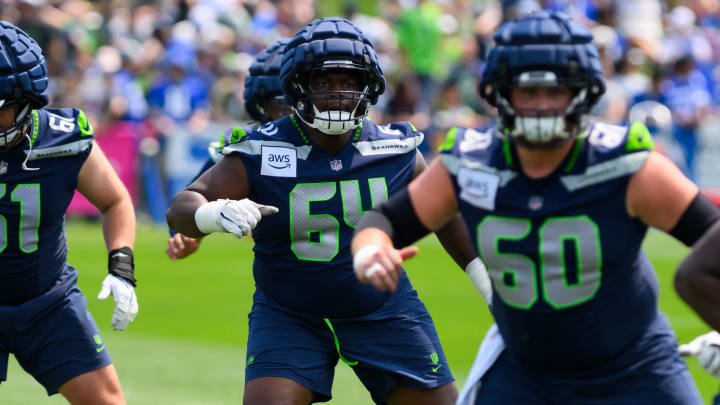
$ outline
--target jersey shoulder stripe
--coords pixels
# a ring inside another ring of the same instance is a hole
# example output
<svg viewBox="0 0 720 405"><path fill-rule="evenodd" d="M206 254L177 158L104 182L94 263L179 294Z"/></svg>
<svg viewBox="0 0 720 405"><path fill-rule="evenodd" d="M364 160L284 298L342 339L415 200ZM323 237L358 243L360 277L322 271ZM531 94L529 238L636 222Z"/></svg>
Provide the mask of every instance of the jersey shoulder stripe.
<svg viewBox="0 0 720 405"><path fill-rule="evenodd" d="M33 111L33 121L31 139L32 148L29 152L29 160L33 160L72 156L82 153L90 148L94 140L94 131L85 114L82 110L74 108L65 108L63 109L42 109Z"/></svg>
<svg viewBox="0 0 720 405"><path fill-rule="evenodd" d="M282 119L268 123L249 132L239 127L236 127L228 140L228 142L221 150L222 155L228 155L234 153L240 153L246 155L257 156L262 154L262 147L279 147L296 149L297 153L297 158L304 160L309 156L312 146L301 142L302 138L294 136L298 131L287 116Z"/></svg>
<svg viewBox="0 0 720 405"><path fill-rule="evenodd" d="M424 133L419 131L409 122L396 122L381 126L376 125L373 121L366 119L363 122L363 135L360 139L353 142L353 145L361 155L366 156L396 154L403 154L415 151L424 140Z"/></svg>

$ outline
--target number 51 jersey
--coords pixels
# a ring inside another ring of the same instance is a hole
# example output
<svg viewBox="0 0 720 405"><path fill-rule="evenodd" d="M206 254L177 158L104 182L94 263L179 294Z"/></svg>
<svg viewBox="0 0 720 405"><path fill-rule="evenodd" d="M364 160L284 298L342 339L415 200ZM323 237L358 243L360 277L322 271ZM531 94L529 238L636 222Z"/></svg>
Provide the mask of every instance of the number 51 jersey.
<svg viewBox="0 0 720 405"><path fill-rule="evenodd" d="M31 149L26 139L9 150L0 150L0 305L18 305L48 290L55 282L65 267L67 250L63 216L76 190L78 173L90 153L94 138L93 131L83 111L76 109L40 109L32 112ZM28 155L29 150L28 170L23 169L22 165Z"/></svg>
<svg viewBox="0 0 720 405"><path fill-rule="evenodd" d="M416 149L423 139L423 134L417 131L408 123L396 123L381 127L366 119L343 148L332 155L314 144L303 134L293 115L262 126L249 134L238 133L222 151L224 155L236 153L242 158L251 188L250 198L254 201L279 208L278 214L264 217L253 231L254 245L253 271L257 286L267 298L284 309L308 315L333 318L353 317L368 314L383 304L389 295L357 281L353 271L350 244L353 232L362 214L408 184L415 168ZM404 278L405 288L410 283Z"/></svg>
<svg viewBox="0 0 720 405"><path fill-rule="evenodd" d="M544 371L568 371L591 368L612 359L646 330L657 314L657 280L653 269L640 247L648 227L626 213L626 191L631 175L641 168L652 148L652 141L647 129L637 122L630 128L594 123L586 137L577 139L574 147L555 172L542 179L529 179L518 167L513 145L508 140L498 137L495 128L480 130L453 128L441 148L441 159L451 175L459 209L479 254L486 264L493 283L493 314L510 353L528 368Z"/></svg>

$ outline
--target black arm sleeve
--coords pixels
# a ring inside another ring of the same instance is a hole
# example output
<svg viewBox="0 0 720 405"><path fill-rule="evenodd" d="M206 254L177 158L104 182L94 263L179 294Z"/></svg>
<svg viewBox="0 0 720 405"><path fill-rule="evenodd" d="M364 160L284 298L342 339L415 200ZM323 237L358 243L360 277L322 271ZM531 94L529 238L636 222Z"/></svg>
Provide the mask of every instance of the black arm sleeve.
<svg viewBox="0 0 720 405"><path fill-rule="evenodd" d="M699 191L676 224L668 233L688 246L692 246L705 232L712 224L720 218L720 210Z"/></svg>
<svg viewBox="0 0 720 405"><path fill-rule="evenodd" d="M407 188L393 195L390 199L379 206L374 208L362 217L356 229L356 233L367 228L378 228L387 234L393 242L393 245L397 248L405 247L427 235L431 232L420 221L415 212Z"/></svg>

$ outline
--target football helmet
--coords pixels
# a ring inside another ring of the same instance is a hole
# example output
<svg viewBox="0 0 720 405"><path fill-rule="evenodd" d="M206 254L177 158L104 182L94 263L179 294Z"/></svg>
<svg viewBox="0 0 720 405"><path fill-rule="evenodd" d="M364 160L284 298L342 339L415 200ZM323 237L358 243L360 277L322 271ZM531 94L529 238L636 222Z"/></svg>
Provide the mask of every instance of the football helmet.
<svg viewBox="0 0 720 405"><path fill-rule="evenodd" d="M339 135L358 127L369 111L369 107L377 102L379 96L384 92L386 85L373 45L361 31L347 19L336 17L327 17L312 21L290 40L286 47L281 66L280 81L285 98L297 116L307 125L330 135ZM360 77L360 91L320 91L309 87L312 77L324 71L337 71ZM319 111L313 100L324 99L327 111ZM349 111L341 105L352 105Z"/></svg>
<svg viewBox="0 0 720 405"><path fill-rule="evenodd" d="M499 129L502 135L510 136L529 147L542 148L553 147L582 133L587 124L586 114L605 91L602 68L596 47L592 42L592 34L565 14L560 12L537 11L505 23L494 36L496 45L489 53L479 86L480 95L497 108L499 116ZM567 87L573 91L573 97L566 108L550 110L542 109L515 109L509 100L510 89L514 87Z"/></svg>
<svg viewBox="0 0 720 405"><path fill-rule="evenodd" d="M45 92L48 84L47 68L42 51L36 41L19 28L8 22L0 21L0 110L14 109L14 120L11 124L0 129L0 149L6 148L18 135L22 136L29 128L31 120L31 110L41 108L48 104L48 97Z"/></svg>
<svg viewBox="0 0 720 405"><path fill-rule="evenodd" d="M245 102L245 108L248 113L253 119L262 124L266 123L273 120L265 109L270 104L276 104L278 110L286 110L289 108L286 103L280 86L279 78L281 62L284 53L285 47L289 41L289 37L275 41L265 49L259 53L249 69L249 75L245 80L245 87L243 95Z"/></svg>

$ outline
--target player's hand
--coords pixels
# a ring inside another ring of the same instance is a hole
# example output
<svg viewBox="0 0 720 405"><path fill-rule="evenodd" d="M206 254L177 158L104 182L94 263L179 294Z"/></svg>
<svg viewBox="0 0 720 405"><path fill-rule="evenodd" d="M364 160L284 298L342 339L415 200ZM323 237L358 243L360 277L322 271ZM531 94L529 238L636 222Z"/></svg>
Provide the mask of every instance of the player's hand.
<svg viewBox="0 0 720 405"><path fill-rule="evenodd" d="M376 288L381 291L395 291L402 271L402 265L403 261L413 257L417 254L419 250L416 246L410 246L399 250L389 245L369 245L360 249L354 256L353 265L356 276L360 282L366 283L370 283Z"/></svg>
<svg viewBox="0 0 720 405"><path fill-rule="evenodd" d="M177 233L168 239L168 244L165 252L170 259L173 260L181 259L191 255L197 251L202 240L202 238L194 238L188 237L179 233Z"/></svg>
<svg viewBox="0 0 720 405"><path fill-rule="evenodd" d="M687 344L680 345L679 350L682 355L692 355L697 357L699 363L705 370L716 378L720 378L720 334L715 330L697 337Z"/></svg>
<svg viewBox="0 0 720 405"><path fill-rule="evenodd" d="M101 290L98 295L98 299L104 300L112 293L115 303L115 308L112 316L111 323L114 330L119 331L124 330L135 317L138 311L138 301L132 285L127 281L111 274L108 274L102 283Z"/></svg>
<svg viewBox="0 0 720 405"><path fill-rule="evenodd" d="M196 211L195 216L196 225L200 231L204 233L221 232L227 232L232 234L239 238L246 236L252 231L260 220L262 216L272 215L279 211L276 207L259 204L246 198L241 200L233 200L223 199L210 202L204 204Z"/></svg>

